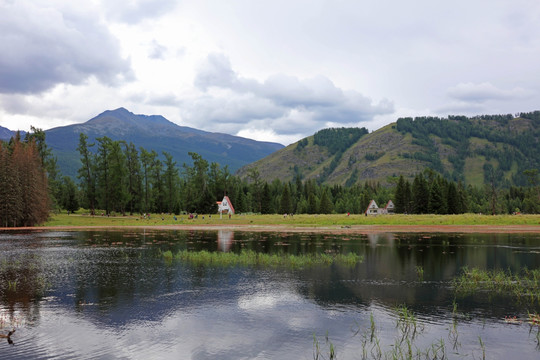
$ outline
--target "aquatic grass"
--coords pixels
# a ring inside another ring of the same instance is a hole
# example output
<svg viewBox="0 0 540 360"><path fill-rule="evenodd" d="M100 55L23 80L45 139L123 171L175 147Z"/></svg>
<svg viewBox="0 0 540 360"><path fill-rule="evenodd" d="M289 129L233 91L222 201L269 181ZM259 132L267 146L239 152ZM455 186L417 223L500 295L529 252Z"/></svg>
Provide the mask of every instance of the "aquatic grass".
<svg viewBox="0 0 540 360"><path fill-rule="evenodd" d="M40 257L35 254L29 253L20 253L9 257L4 254L0 254L0 297L8 301L17 301L22 298L34 299L38 299L45 294L50 284L46 277L45 266Z"/></svg>
<svg viewBox="0 0 540 360"><path fill-rule="evenodd" d="M417 334L417 319L415 315L404 305L400 305L395 308L395 311L398 317L396 323L396 327L401 331L401 335L400 345L405 339L410 337L413 341Z"/></svg>
<svg viewBox="0 0 540 360"><path fill-rule="evenodd" d="M8 280L8 290L11 291L16 292L17 288L17 286L18 280L16 279L12 281Z"/></svg>
<svg viewBox="0 0 540 360"><path fill-rule="evenodd" d="M328 349L328 357L327 359L321 351L321 347L319 343L319 341L315 333L313 333L313 345L314 349L313 352L313 356L314 360L320 360L318 359L324 360L322 359L334 360L337 358L336 355L336 351L335 347L331 341L329 339L328 332L327 330L325 337L325 344Z"/></svg>
<svg viewBox="0 0 540 360"><path fill-rule="evenodd" d="M486 355L485 346L484 342L483 342L481 337L479 336L478 338L482 352L482 359L484 360L486 359Z"/></svg>
<svg viewBox="0 0 540 360"><path fill-rule="evenodd" d="M461 272L461 275L455 278L452 283L457 294L467 295L480 290L501 294L505 293L513 296L521 300L526 299L540 302L540 269L533 270L523 269L518 273L513 273L509 270L505 271L500 269L494 270L483 270L476 268L472 268L464 267Z"/></svg>
<svg viewBox="0 0 540 360"><path fill-rule="evenodd" d="M168 251L162 252L162 254L163 258L167 261L172 261L173 259L173 255L171 250L166 250Z"/></svg>
<svg viewBox="0 0 540 360"><path fill-rule="evenodd" d="M244 266L279 267L298 268L302 268L318 266L329 266L333 264L338 264L343 266L352 267L363 261L363 257L353 253L341 254L328 254L324 253L318 254L304 254L300 255L288 254L269 254L256 252L252 250L244 250L239 253L229 252L216 252L204 250L198 251L180 250L174 255L174 259L192 264L198 266L217 266L221 267ZM164 252L162 257L166 258L173 255Z"/></svg>
<svg viewBox="0 0 540 360"><path fill-rule="evenodd" d="M416 273L419 280L419 281L423 281L424 279L424 268L421 266L416 266Z"/></svg>
<svg viewBox="0 0 540 360"><path fill-rule="evenodd" d="M452 341L453 345L453 350L456 352L460 345L461 345L459 341L458 322L458 305L455 299L453 300L452 319L452 326L449 331L449 339Z"/></svg>
<svg viewBox="0 0 540 360"><path fill-rule="evenodd" d="M528 323L531 325L535 325L540 327L540 314L532 313L528 313Z"/></svg>

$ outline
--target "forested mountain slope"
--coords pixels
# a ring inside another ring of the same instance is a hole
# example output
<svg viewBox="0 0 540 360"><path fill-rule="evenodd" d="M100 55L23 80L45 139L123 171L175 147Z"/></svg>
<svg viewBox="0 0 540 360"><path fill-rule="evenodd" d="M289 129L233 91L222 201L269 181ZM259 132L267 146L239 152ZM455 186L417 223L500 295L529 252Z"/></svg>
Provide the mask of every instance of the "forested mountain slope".
<svg viewBox="0 0 540 360"><path fill-rule="evenodd" d="M529 169L540 169L540 110L529 113L522 113L515 117L511 115L487 115L468 118L464 116L401 118L394 123L368 134L365 129L326 129L287 147L239 170L239 176L247 176L249 168L256 168L262 179L269 181L276 179L287 181L299 176L303 179L314 179L321 183L344 185L348 186L371 181L392 184L400 174L410 179L427 168L431 168L448 179L478 186L488 182L496 186L527 185L527 177L523 172ZM332 134L332 141L327 143L316 140Z"/></svg>
<svg viewBox="0 0 540 360"><path fill-rule="evenodd" d="M1 126L0 127L0 140L9 141L11 137L15 135L16 131L13 131ZM23 137L25 134L25 132L20 132L21 136Z"/></svg>
<svg viewBox="0 0 540 360"><path fill-rule="evenodd" d="M225 134L207 132L187 127L178 126L162 116L156 115L150 116L134 114L123 108L107 111L82 124L72 125L46 130L46 142L57 158L60 171L65 175L76 176L77 171L80 167L80 155L76 149L79 143L79 133L85 133L88 137L88 143L94 143L96 138L106 136L114 140L122 140L128 143L133 142L137 148L142 147L148 150L154 150L161 156L163 150L172 155L178 165L192 162L187 152L195 152L212 162L216 162L223 166L228 165L232 171L270 154L284 146L280 144L267 142L262 142Z"/></svg>

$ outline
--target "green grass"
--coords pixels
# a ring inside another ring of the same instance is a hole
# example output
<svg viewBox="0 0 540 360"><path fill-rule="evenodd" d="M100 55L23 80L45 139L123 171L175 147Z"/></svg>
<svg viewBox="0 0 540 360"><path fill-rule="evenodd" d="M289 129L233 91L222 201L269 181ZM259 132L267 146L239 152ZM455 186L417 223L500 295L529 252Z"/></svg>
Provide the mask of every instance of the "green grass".
<svg viewBox="0 0 540 360"><path fill-rule="evenodd" d="M153 226L176 225L220 225L224 226L233 225L281 225L297 227L312 227L368 225L495 225L540 225L540 215L495 215L497 216L472 214L448 215L404 215L400 214L392 215L366 216L358 214L348 216L343 214L308 215L304 214L287 217L280 215L236 214L230 219L226 216L220 219L219 214L205 215L199 215L197 219L190 220L187 215L179 215L175 221L173 215L152 214L150 219L143 219L138 216L90 216L82 212L71 215L63 214L51 214L50 218L43 226L47 227L60 226L88 227L93 226L103 227L118 226Z"/></svg>
<svg viewBox="0 0 540 360"><path fill-rule="evenodd" d="M303 255L281 254L270 254L260 253L250 250L245 250L240 253L224 252L194 251L182 250L174 255L174 259L194 265L199 266L217 266L221 267L244 266L278 267L303 268L317 266L329 266L333 264L339 264L352 267L363 261L363 257L353 253L343 254L309 254ZM170 251L163 252L164 260L172 260L172 255Z"/></svg>
<svg viewBox="0 0 540 360"><path fill-rule="evenodd" d="M519 300L524 300L528 299L540 302L540 269L523 269L518 273L513 273L509 270L481 270L477 268L470 268L464 267L460 276L454 279L454 287L457 294L462 294L467 295L479 291L486 291L498 294L509 294Z"/></svg>

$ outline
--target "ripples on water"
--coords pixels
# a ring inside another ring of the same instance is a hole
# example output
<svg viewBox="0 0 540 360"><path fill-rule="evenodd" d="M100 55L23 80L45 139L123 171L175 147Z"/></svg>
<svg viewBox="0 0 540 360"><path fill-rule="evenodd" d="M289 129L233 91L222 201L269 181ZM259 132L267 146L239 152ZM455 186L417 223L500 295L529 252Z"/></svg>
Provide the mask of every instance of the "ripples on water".
<svg viewBox="0 0 540 360"><path fill-rule="evenodd" d="M0 341L0 359L154 359L312 359L314 333L323 353L329 349L325 339L327 332L340 360L361 358L363 337L370 328L372 314L383 352L391 348L398 336L396 306L405 305L416 317L418 335L414 340L418 349L426 349L441 338L445 341L449 358L482 358L479 337L484 342L487 359L505 359L518 354L520 359L537 359L540 355L534 326L505 323L504 316L516 316L521 319L540 310L538 302L521 302L511 296L480 293L456 298L451 282L464 266L486 269L510 269L515 272L525 267L531 269L540 268L540 235L477 234L463 235L419 234L386 234L345 236L326 234L293 234L174 231L117 231L113 232L0 232L0 330L6 333L12 326L18 330L12 337L15 345ZM183 249L239 252L245 249L278 254L342 253L353 252L364 257L364 261L352 268L338 264L300 269L290 268L195 266L179 261L166 262L161 254L169 249L174 253ZM460 346L456 355L449 335L455 319ZM453 312L454 298L457 304L457 312ZM371 358L373 346L368 343Z"/></svg>

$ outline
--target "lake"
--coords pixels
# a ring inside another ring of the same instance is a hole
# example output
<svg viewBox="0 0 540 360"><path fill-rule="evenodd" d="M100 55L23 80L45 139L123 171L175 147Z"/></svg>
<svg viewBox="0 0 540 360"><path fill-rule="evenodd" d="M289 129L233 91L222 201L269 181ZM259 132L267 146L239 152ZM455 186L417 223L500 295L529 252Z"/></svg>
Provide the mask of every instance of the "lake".
<svg viewBox="0 0 540 360"><path fill-rule="evenodd" d="M17 330L9 339L0 338L0 359L328 359L334 357L338 359L442 358L457 359L540 359L540 326L535 322L540 311L539 278L530 279L537 287L518 290L500 285L491 290L481 286L465 291L455 281L462 273L475 269L516 274L540 271L540 234L447 234L433 233L327 234L313 233L153 230L0 232L0 333L6 335L12 328ZM233 256L224 260L204 260L207 254ZM337 255L358 255L352 264L340 260ZM175 256L186 250L200 261ZM322 255L335 260L328 262L311 261ZM261 262L264 254L278 262Z"/></svg>

